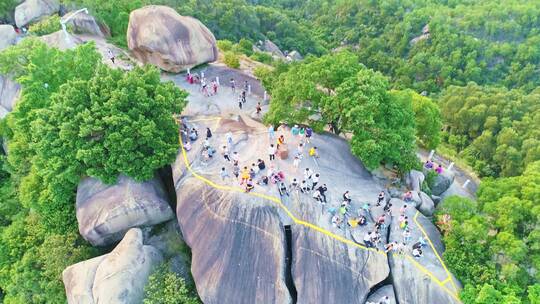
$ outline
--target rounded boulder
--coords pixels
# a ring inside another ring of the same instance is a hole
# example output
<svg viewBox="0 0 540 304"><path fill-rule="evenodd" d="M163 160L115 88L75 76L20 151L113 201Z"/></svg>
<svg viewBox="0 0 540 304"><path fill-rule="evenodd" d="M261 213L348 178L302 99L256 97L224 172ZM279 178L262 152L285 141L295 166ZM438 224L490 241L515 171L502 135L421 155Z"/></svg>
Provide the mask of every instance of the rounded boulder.
<svg viewBox="0 0 540 304"><path fill-rule="evenodd" d="M149 63L157 66L163 70L176 73L203 63L215 61L218 57L218 51L215 38L208 28L195 18L180 15L171 7L151 5L132 11L130 15L127 33L127 40L129 49L138 60L144 63Z"/></svg>

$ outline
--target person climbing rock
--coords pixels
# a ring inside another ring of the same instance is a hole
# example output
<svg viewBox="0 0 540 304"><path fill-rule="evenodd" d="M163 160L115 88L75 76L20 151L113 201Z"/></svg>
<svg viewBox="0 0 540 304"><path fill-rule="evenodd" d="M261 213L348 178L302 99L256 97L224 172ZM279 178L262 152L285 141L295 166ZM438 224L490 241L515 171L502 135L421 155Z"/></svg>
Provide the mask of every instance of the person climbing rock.
<svg viewBox="0 0 540 304"><path fill-rule="evenodd" d="M207 127L206 130L206 136L208 139L212 137L212 133L210 129L210 128Z"/></svg>
<svg viewBox="0 0 540 304"><path fill-rule="evenodd" d="M259 115L261 114L262 108L260 102L258 102L256 106L256 114Z"/></svg>
<svg viewBox="0 0 540 304"><path fill-rule="evenodd" d="M315 200L315 201L322 202L322 198L320 192L317 190L315 190L312 196Z"/></svg>

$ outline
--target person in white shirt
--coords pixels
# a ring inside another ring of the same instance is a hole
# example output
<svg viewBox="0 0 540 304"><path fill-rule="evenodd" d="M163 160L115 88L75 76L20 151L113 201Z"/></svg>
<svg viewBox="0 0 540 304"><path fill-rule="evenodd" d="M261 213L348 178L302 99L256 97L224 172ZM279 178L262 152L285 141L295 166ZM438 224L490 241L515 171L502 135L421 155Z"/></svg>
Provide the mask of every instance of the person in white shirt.
<svg viewBox="0 0 540 304"><path fill-rule="evenodd" d="M272 144L271 144L268 150L269 157L270 161L276 160L275 159L276 149L274 145Z"/></svg>
<svg viewBox="0 0 540 304"><path fill-rule="evenodd" d="M320 175L318 173L314 175L313 174L311 178L312 180L312 190L315 189L316 185L318 184Z"/></svg>

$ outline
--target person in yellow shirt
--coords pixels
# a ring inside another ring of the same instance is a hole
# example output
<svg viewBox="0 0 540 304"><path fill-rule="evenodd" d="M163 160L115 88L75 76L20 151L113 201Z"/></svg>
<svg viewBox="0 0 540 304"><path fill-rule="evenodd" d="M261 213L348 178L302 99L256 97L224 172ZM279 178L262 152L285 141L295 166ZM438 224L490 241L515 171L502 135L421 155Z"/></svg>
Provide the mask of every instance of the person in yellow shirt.
<svg viewBox="0 0 540 304"><path fill-rule="evenodd" d="M244 167L243 171L242 169L241 177L241 181L240 183L241 185L250 178L249 172L247 168L248 167Z"/></svg>
<svg viewBox="0 0 540 304"><path fill-rule="evenodd" d="M312 157L318 158L319 156L318 154L317 147L311 147L309 151L309 156Z"/></svg>

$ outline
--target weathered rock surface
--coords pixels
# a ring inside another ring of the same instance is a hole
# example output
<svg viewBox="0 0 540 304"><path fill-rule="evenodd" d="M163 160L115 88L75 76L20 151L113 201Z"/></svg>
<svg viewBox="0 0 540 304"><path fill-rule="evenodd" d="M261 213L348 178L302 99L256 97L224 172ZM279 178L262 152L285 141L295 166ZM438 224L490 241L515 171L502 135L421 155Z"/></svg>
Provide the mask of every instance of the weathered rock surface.
<svg viewBox="0 0 540 304"><path fill-rule="evenodd" d="M376 290L375 292L370 295L366 303L367 304L371 304L371 303L376 304L385 303L380 300L387 296L389 301L388 303L391 304L395 304L397 303L395 297L394 290L392 285L384 285Z"/></svg>
<svg viewBox="0 0 540 304"><path fill-rule="evenodd" d="M292 299L285 283L285 241L284 230L275 206L267 200L235 191L217 189L196 178L186 170L183 155L179 154L176 162L173 166L173 173L177 195L177 216L185 241L192 251L191 271L200 297L204 303L291 303ZM212 129L215 135L231 130L234 134L234 149L245 149L245 157L248 157L250 148L255 148L247 133L253 130L241 120L223 119L217 128ZM206 178L217 177L216 183L239 186L230 179L226 181L219 180L219 171L223 165L217 162L218 156L209 163L202 163L199 157L201 148L199 139L187 155L194 169ZM268 189L267 194L275 196L277 191Z"/></svg>
<svg viewBox="0 0 540 304"><path fill-rule="evenodd" d="M459 196L471 199L475 198L471 194L461 186L458 182L454 180L448 189L441 194L441 201L450 196L456 195Z"/></svg>
<svg viewBox="0 0 540 304"><path fill-rule="evenodd" d="M431 188L432 194L438 196L442 194L444 192L450 187L453 182L455 177L454 173L448 170L444 170L441 174L437 174L436 178L435 178L433 186Z"/></svg>
<svg viewBox="0 0 540 304"><path fill-rule="evenodd" d="M68 34L67 39L64 32L61 30L47 35L41 36L38 39L42 40L45 43L50 47L55 47L61 50L71 49L76 47L78 45L83 43L83 41L77 37L70 34Z"/></svg>
<svg viewBox="0 0 540 304"><path fill-rule="evenodd" d="M58 0L27 0L17 6L15 10L15 21L18 28L28 25L30 23L37 21L46 16L51 15L59 11L60 6Z"/></svg>
<svg viewBox="0 0 540 304"><path fill-rule="evenodd" d="M96 21L96 19L91 15L81 12L78 13L72 17L71 17L74 12L69 12L61 18L64 20L70 20L66 23L72 28L74 33L79 34L89 34L104 37L110 36L110 30L106 25L101 22Z"/></svg>
<svg viewBox="0 0 540 304"><path fill-rule="evenodd" d="M410 189L417 192L421 191L421 186L425 179L424 173L420 171L414 170L412 170L407 174L406 179L407 183Z"/></svg>
<svg viewBox="0 0 540 304"><path fill-rule="evenodd" d="M0 119L4 118L8 113L12 111L18 99L20 92L21 88L19 84L15 82L6 76L0 75Z"/></svg>
<svg viewBox="0 0 540 304"><path fill-rule="evenodd" d="M265 52L272 54L272 56L276 57L280 59L284 59L286 58L282 51L281 51L277 45L270 40L266 39L265 41L261 43L260 48Z"/></svg>
<svg viewBox="0 0 540 304"><path fill-rule="evenodd" d="M16 43L16 33L12 25L6 24L0 24L0 51Z"/></svg>
<svg viewBox="0 0 540 304"><path fill-rule="evenodd" d="M406 214L408 218L412 241L407 244L408 251L403 255L399 255L394 253L389 256L389 263L392 275L392 279L398 303L461 303L454 295L458 292L453 286L459 284L452 275L445 284L440 285L439 282L443 282L447 280L448 276L439 258L444 250L444 248L440 240L440 235L438 231L431 221L419 213L413 208L407 208ZM393 216L390 228L390 236L389 241L403 242L402 229L398 228L397 218L399 211L404 202L397 199L392 199L392 212ZM416 242L421 235L426 241L429 237L434 247L434 251L429 243L422 249L423 253L423 257L416 259L411 255L411 247L412 243ZM420 224L427 235L426 237L416 222Z"/></svg>
<svg viewBox="0 0 540 304"><path fill-rule="evenodd" d="M203 63L215 61L218 57L218 51L215 38L208 28L195 18L180 15L171 7L151 5L132 11L130 15L127 36L128 47L136 58L144 63L151 63L166 71L173 72L179 72Z"/></svg>
<svg viewBox="0 0 540 304"><path fill-rule="evenodd" d="M63 273L63 279L69 304L120 303L124 304L141 303L143 299L143 292L148 278L154 267L162 261L161 253L152 246L143 245L143 235L141 229L133 228L126 233L123 239L111 253L72 265L65 269Z"/></svg>
<svg viewBox="0 0 540 304"><path fill-rule="evenodd" d="M172 219L174 215L169 205L168 198L161 181L157 178L144 182L137 182L130 178L121 175L115 185L107 185L94 178L85 178L80 182L77 190L76 213L81 235L94 246L102 246L110 244L121 239L126 231L133 227L154 225Z"/></svg>
<svg viewBox="0 0 540 304"><path fill-rule="evenodd" d="M100 263L104 260L107 255L103 255L95 258L80 262L70 266L65 269L62 274L68 303L73 304L91 304L95 303L92 293L96 271Z"/></svg>
<svg viewBox="0 0 540 304"><path fill-rule="evenodd" d="M154 267L162 261L162 257L159 251L153 247L143 245L143 239L141 229L131 229L125 234L124 238L112 252L107 255L97 268L92 291L95 303L140 303L143 298L144 287L150 274Z"/></svg>
<svg viewBox="0 0 540 304"><path fill-rule="evenodd" d="M432 216L435 210L435 205L433 201L427 194L423 192L419 192L419 195L421 203L420 204L417 208L423 215L428 217Z"/></svg>

